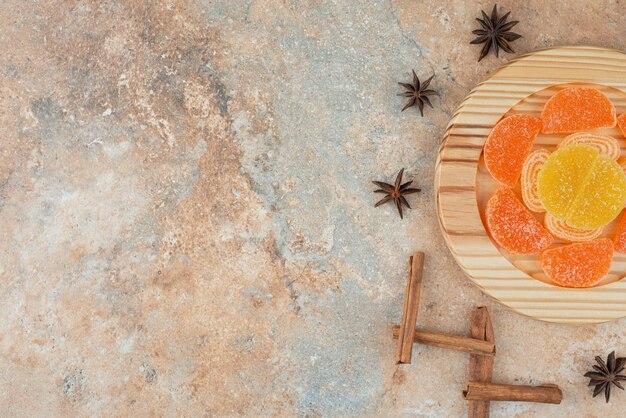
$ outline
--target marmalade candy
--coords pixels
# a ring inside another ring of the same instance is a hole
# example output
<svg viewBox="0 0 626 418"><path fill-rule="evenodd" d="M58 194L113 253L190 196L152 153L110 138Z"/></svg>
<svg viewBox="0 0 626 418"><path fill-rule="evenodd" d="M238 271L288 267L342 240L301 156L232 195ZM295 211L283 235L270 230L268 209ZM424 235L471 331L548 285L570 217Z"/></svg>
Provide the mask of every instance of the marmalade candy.
<svg viewBox="0 0 626 418"><path fill-rule="evenodd" d="M518 114L504 118L494 126L483 147L485 165L493 178L504 185L487 202L485 221L490 236L499 245L513 254L540 254L540 264L546 275L557 285L576 288L586 288L598 284L609 272L614 251L626 253L626 209L618 221L613 239L599 238L605 225L614 219L626 205L626 156L621 158L621 146L615 138L583 131L599 128L612 128L617 124L626 137L626 113L617 117L615 108L607 96L597 89L586 87L571 87L559 91L547 101L539 119L530 115ZM539 132L546 134L572 133L560 142L553 153L541 148L531 153L534 141ZM521 175L521 202L512 190ZM545 212L543 226L530 211ZM570 243L552 248L555 239Z"/></svg>
<svg viewBox="0 0 626 418"><path fill-rule="evenodd" d="M547 159L538 175L537 184L538 193L544 209L558 219L565 219L568 215L571 204L584 182L590 167L599 153L596 149L588 145L571 145L556 150Z"/></svg>
<svg viewBox="0 0 626 418"><path fill-rule="evenodd" d="M611 158L600 154L597 149L589 145L581 144L574 144L557 149L546 161L538 176L537 187L540 200L546 211L556 218L563 221L569 226L576 229L591 230L607 224L617 216L626 203L626 177L622 168Z"/></svg>
<svg viewBox="0 0 626 418"><path fill-rule="evenodd" d="M486 212L486 223L492 238L501 246L513 254L533 254L549 247L553 241L552 236L518 199L510 188L502 187L488 200Z"/></svg>
<svg viewBox="0 0 626 418"><path fill-rule="evenodd" d="M539 149L530 153L526 159L523 166L520 180L522 197L524 203L532 212L546 212L540 200L537 189L537 180L539 172L550 155L550 152L545 149Z"/></svg>
<svg viewBox="0 0 626 418"><path fill-rule="evenodd" d="M542 126L542 133L548 134L557 133L567 133L606 127L614 127L616 123L616 111L614 106L607 96L596 89L587 87L570 87L562 90L553 95L546 103L541 114Z"/></svg>
<svg viewBox="0 0 626 418"><path fill-rule="evenodd" d="M566 223L570 226L580 229L593 229L605 225L617 217L626 203L626 178L622 168L613 160L603 155L598 155L584 185L572 205Z"/></svg>
<svg viewBox="0 0 626 418"><path fill-rule="evenodd" d="M590 241L574 243L553 248L543 251L540 258L542 269L549 278L560 286L580 288L590 287L598 283L609 271L613 253L613 242L606 238L599 238Z"/></svg>
<svg viewBox="0 0 626 418"><path fill-rule="evenodd" d="M575 133L568 136L558 144L557 148L561 148L568 145L581 143L593 146L602 154L604 154L615 160L619 158L621 153L621 149L617 140L611 136L599 135L586 132L582 132L580 133Z"/></svg>
<svg viewBox="0 0 626 418"><path fill-rule="evenodd" d="M600 236L604 227L600 227L590 230L582 230L570 227L563 221L558 219L547 213L544 218L544 225L549 232L555 237L561 240L569 242L580 242L594 239Z"/></svg>
<svg viewBox="0 0 626 418"><path fill-rule="evenodd" d="M535 117L523 114L517 114L505 118L498 122L490 133L484 145L484 159L487 169L494 178L506 186L513 187L516 183L521 173L524 162L531 150L536 136L541 128L541 121Z"/></svg>

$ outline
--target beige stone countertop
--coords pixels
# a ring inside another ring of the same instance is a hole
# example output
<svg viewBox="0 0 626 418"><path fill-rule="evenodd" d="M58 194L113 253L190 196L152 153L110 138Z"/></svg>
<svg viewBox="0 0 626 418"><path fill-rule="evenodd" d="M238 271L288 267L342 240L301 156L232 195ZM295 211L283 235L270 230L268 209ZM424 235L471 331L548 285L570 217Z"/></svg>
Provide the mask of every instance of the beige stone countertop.
<svg viewBox="0 0 626 418"><path fill-rule="evenodd" d="M0 417L216 417L245 416L464 417L467 405L460 395L467 378L468 355L415 345L412 365L397 366L390 325L400 320L406 277L406 259L415 249L426 251L426 263L419 325L465 335L469 313L477 304L489 307L498 343L494 381L517 384L557 383L565 394L561 405L493 402L492 417L624 417L626 393L615 389L611 403L592 397L584 375L597 355L606 356L613 348L626 357L626 319L596 326L574 327L543 323L514 313L487 297L464 276L445 244L437 224L433 196L434 165L440 140L451 115L472 87L501 65L523 53L555 45L595 45L623 50L626 46L625 1L501 1L502 11L511 10L522 38L512 43L516 53L476 61L481 47L470 44L481 8L489 11L494 3L466 1L283 0L51 1L4 0L0 10ZM392 205L376 208L371 179L391 181L402 166L423 192L409 196L412 208L401 222ZM440 93L422 119L415 107L403 112L398 81L409 81L412 68L423 78L436 74L431 86Z"/></svg>

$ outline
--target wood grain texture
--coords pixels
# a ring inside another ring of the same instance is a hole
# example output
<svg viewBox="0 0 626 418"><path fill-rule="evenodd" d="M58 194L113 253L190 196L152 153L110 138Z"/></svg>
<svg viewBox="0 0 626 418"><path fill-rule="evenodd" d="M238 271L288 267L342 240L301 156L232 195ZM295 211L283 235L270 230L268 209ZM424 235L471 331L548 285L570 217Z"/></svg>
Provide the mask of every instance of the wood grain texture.
<svg viewBox="0 0 626 418"><path fill-rule="evenodd" d="M616 107L618 113L626 113L626 54L620 51L594 47L560 47L533 52L510 62L473 89L454 114L445 133L438 157L435 178L435 196L440 226L448 246L461 268L485 293L518 312L545 321L569 324L588 324L608 321L626 316L626 280L621 280L626 273L626 255L615 253L610 273L600 286L587 289L569 289L553 286L541 270L537 256L513 256L498 248L486 233L481 214L486 201L499 185L489 176L482 161L482 147L491 129L501 117L516 113L539 114L546 100L557 91L573 84L592 85L607 94ZM564 135L539 135L534 146L553 150ZM597 130L593 132L617 137L625 156L626 141L617 128ZM603 236L611 236L614 228L611 224L605 228Z"/></svg>

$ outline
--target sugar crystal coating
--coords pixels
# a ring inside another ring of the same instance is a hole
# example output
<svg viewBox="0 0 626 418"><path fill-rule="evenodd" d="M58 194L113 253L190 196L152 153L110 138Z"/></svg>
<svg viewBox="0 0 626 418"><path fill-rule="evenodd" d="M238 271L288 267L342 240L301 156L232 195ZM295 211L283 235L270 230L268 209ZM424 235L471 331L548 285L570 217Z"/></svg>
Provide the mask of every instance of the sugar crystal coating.
<svg viewBox="0 0 626 418"><path fill-rule="evenodd" d="M539 149L530 153L526 159L523 166L520 180L523 202L532 212L546 212L540 200L537 189L537 181L538 175L544 163L550 155L550 152L544 149Z"/></svg>
<svg viewBox="0 0 626 418"><path fill-rule="evenodd" d="M578 133L570 134L558 144L558 148L573 144L585 144L593 146L602 154L604 154L615 160L619 158L621 153L621 149L617 140L611 136L601 135L585 132L580 132Z"/></svg>
<svg viewBox="0 0 626 418"><path fill-rule="evenodd" d="M587 145L571 145L556 150L547 159L539 173L537 182L538 194L544 209L558 219L565 220L572 202L576 197L598 153L596 149Z"/></svg>
<svg viewBox="0 0 626 418"><path fill-rule="evenodd" d="M490 133L483 148L486 167L492 176L501 183L510 187L515 185L521 173L525 159L531 151L534 140L541 128L541 121L537 118L529 115L519 114L507 117L498 122Z"/></svg>
<svg viewBox="0 0 626 418"><path fill-rule="evenodd" d="M614 127L616 123L616 110L609 98L596 89L585 87L573 87L564 89L556 93L547 101L541 114L542 126L542 132L547 134L576 132L605 127Z"/></svg>
<svg viewBox="0 0 626 418"><path fill-rule="evenodd" d="M607 224L617 216L626 202L626 177L623 170L618 163L607 156L599 154L598 150L590 145L580 144L575 144L560 148L551 154L544 164L538 176L537 189L541 202L548 213L576 229L591 230Z"/></svg>
<svg viewBox="0 0 626 418"><path fill-rule="evenodd" d="M618 216L626 201L626 178L622 169L617 162L606 156L600 154L596 159L588 176L577 197L572 203L566 222L569 226L580 229L593 229L607 224Z"/></svg>
<svg viewBox="0 0 626 418"><path fill-rule="evenodd" d="M598 283L609 271L613 253L613 242L606 238L599 238L590 241L574 243L553 248L543 251L540 258L542 269L550 279L560 286L580 288L589 287Z"/></svg>
<svg viewBox="0 0 626 418"><path fill-rule="evenodd" d="M514 254L533 254L551 246L553 239L549 233L541 224L524 206L509 187L502 187L490 198L487 204L486 217L488 229L493 239L502 247Z"/></svg>
<svg viewBox="0 0 626 418"><path fill-rule="evenodd" d="M578 242L587 241L599 237L604 228L602 226L595 229L585 230L577 229L569 226L565 222L554 217L547 212L544 218L544 225L553 236L564 241L571 242Z"/></svg>

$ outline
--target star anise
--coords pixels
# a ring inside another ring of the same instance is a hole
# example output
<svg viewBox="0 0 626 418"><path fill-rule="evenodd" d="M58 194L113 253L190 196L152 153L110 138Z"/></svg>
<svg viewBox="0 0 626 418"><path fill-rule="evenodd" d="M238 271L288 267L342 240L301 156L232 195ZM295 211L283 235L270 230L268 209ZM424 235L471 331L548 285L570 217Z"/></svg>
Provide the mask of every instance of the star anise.
<svg viewBox="0 0 626 418"><path fill-rule="evenodd" d="M422 117L425 103L433 108L428 95L440 95L436 91L428 88L428 87L434 76L434 74L421 84L414 70L412 70L413 76L413 84L399 82L398 84L404 87L407 91L398 94L398 96L408 97L410 98L402 109L402 112L408 108L417 104Z"/></svg>
<svg viewBox="0 0 626 418"><path fill-rule="evenodd" d="M403 217L402 204L409 208L411 208L408 202L404 196L410 194L419 192L422 190L418 188L409 188L413 181L402 183L402 179L404 168L402 168L397 175L394 185L378 181L373 181L371 182L380 188L380 189L375 190L374 193L386 193L386 196L375 204L376 207L393 200L399 213L401 220Z"/></svg>
<svg viewBox="0 0 626 418"><path fill-rule="evenodd" d="M514 52L509 43L522 37L520 35L510 31L519 21L512 21L506 22L510 12L498 18L497 8L497 4L494 6L490 17L482 10L482 19L476 18L482 28L472 31L473 34L478 35L475 39L471 41L471 44L485 44L480 52L479 63L489 52L490 48L498 58L500 48L509 54Z"/></svg>
<svg viewBox="0 0 626 418"><path fill-rule="evenodd" d="M615 358L615 350L608 355L606 364L599 356L594 357L598 364L593 366L594 371L587 372L584 376L590 378L589 386L595 386L593 394L593 398L597 396L604 390L606 402L609 402L611 390L611 384L623 390L625 389L619 381L626 381L626 375L619 375L626 367L626 358Z"/></svg>

